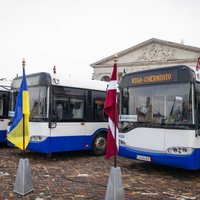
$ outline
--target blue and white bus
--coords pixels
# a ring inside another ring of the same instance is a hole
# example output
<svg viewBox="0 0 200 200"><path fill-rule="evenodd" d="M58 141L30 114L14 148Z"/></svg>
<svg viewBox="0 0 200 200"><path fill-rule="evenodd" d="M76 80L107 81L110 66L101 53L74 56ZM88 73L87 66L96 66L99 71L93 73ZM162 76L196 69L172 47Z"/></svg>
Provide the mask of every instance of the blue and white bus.
<svg viewBox="0 0 200 200"><path fill-rule="evenodd" d="M119 141L120 145L119 156L151 162L191 170L200 169L200 72L188 66L181 65L179 66L172 66L129 73L124 76L120 83L120 113L119 118L120 122Z"/></svg>
<svg viewBox="0 0 200 200"><path fill-rule="evenodd" d="M9 109L10 90L10 88L11 82L4 78L3 78L1 79L0 80L0 143L5 143L6 141L7 126L9 121L8 113Z"/></svg>
<svg viewBox="0 0 200 200"><path fill-rule="evenodd" d="M48 153L81 150L91 150L96 155L100 155L105 154L107 129L107 118L104 114L103 110L107 85L109 83L95 80L82 80L82 78L74 78L70 76L63 76L56 74L51 74L43 72L27 75L26 77L29 90L30 104L30 141L27 148L27 150L44 153ZM21 83L22 77L18 77L13 80L12 84L12 88L19 88Z"/></svg>

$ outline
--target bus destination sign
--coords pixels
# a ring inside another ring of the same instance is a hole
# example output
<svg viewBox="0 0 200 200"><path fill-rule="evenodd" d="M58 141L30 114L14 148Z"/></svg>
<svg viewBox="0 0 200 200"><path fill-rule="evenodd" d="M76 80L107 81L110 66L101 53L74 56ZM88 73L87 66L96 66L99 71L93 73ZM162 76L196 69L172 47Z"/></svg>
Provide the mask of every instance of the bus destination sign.
<svg viewBox="0 0 200 200"><path fill-rule="evenodd" d="M132 78L132 83L135 84L150 83L151 81L151 83L155 82L166 81L170 81L172 77L172 75L170 72L169 74L165 74L155 75L140 77L142 76Z"/></svg>
<svg viewBox="0 0 200 200"><path fill-rule="evenodd" d="M177 70L171 70L167 72L168 71L163 70L163 72L151 72L147 73L133 74L135 75L131 77L131 83L135 85L152 84L157 83L172 82L176 82L178 78L178 74Z"/></svg>

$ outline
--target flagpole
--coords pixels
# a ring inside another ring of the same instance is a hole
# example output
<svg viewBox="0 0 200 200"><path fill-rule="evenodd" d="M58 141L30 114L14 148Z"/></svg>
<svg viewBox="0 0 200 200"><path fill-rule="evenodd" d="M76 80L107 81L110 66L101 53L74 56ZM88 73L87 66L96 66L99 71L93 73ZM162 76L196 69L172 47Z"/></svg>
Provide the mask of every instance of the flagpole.
<svg viewBox="0 0 200 200"><path fill-rule="evenodd" d="M23 153L25 149L25 121L24 112L23 114ZM22 63L23 71L25 67L25 60L23 57ZM23 97L22 99L22 111L23 109Z"/></svg>
<svg viewBox="0 0 200 200"><path fill-rule="evenodd" d="M114 60L114 67L111 79L114 83L112 84L111 82L111 87L113 91L110 94L109 99L111 103L107 105L107 101L106 101L105 105L105 110L109 117L111 116L112 120L115 120L112 123L115 126L111 129L115 131L112 131L108 130L108 133L112 134L112 138L113 136L115 141L114 148L112 148L112 153L109 152L108 156L114 156L114 167L111 167L110 173L109 177L106 191L105 200L125 200L124 189L122 184L122 180L121 171L120 167L117 167L117 161L118 143L117 139L118 129L118 113L117 94L117 55L116 53ZM108 112L107 108L111 108ZM110 125L111 123L112 122L109 121ZM113 103L114 105L114 110L113 107ZM113 143L113 141L111 138L110 141L111 139ZM106 100L108 100L107 97ZM112 147L113 147L113 146L109 145ZM114 118L113 116L114 113Z"/></svg>
<svg viewBox="0 0 200 200"><path fill-rule="evenodd" d="M116 105L117 105L115 102L114 111L114 119L115 123L113 124L115 124L114 129L115 142L114 149L114 166L116 169L117 165L117 155L116 154L117 150L116 147L117 149L116 136ZM117 53L114 58L114 63L117 64L117 60L118 56ZM116 74L117 76L117 66L116 68ZM116 91L116 99L117 97L117 89ZM117 81L117 77L116 76L116 81Z"/></svg>
<svg viewBox="0 0 200 200"><path fill-rule="evenodd" d="M32 182L31 171L28 158L25 158L26 140L25 135L26 137L26 126L27 126L27 130L29 128L27 125L29 125L28 122L25 122L26 118L26 113L28 118L29 116L29 102L28 89L25 74L25 59L22 60L23 74L21 84L18 93L16 101L15 113L14 118L13 125L12 123L11 127L12 128L7 138L9 140L19 148L20 148L23 158L19 160L19 163L13 191L21 195L25 195L34 190ZM18 137L20 137L20 141L18 141ZM10 134L13 134L9 137L9 136ZM20 121L23 120L23 122Z"/></svg>

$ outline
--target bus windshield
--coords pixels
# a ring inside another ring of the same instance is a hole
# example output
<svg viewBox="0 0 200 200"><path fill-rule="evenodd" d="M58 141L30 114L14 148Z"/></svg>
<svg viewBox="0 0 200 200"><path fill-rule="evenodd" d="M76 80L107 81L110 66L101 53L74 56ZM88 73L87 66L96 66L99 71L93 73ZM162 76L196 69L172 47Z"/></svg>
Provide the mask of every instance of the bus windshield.
<svg viewBox="0 0 200 200"><path fill-rule="evenodd" d="M164 85L162 84L150 86L128 87L122 89L122 95L121 114L125 120L121 120L122 127L125 126L125 122L127 118L130 124L131 120L133 122L137 122L146 123L152 126L171 125L186 125L184 124L190 125L194 123L194 118L192 108L193 107L192 102L192 88L190 83L185 83L181 84L172 84Z"/></svg>
<svg viewBox="0 0 200 200"><path fill-rule="evenodd" d="M47 87L43 86L36 86L32 87L29 87L29 91L30 111L30 120L43 120L48 118L47 113Z"/></svg>

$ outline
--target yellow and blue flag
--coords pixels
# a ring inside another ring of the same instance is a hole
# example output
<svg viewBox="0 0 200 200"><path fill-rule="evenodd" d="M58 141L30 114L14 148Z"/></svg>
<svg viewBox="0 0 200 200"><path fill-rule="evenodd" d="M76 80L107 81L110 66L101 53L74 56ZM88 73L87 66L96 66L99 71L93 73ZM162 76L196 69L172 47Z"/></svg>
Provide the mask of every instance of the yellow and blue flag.
<svg viewBox="0 0 200 200"><path fill-rule="evenodd" d="M9 132L7 136L7 139L17 147L23 150L25 150L28 144L30 139L29 136L29 117L30 113L29 104L29 97L28 88L26 80L25 70L23 66L23 75L21 85L19 89L16 103L15 112L13 122L10 128Z"/></svg>
<svg viewBox="0 0 200 200"><path fill-rule="evenodd" d="M126 74L126 69L124 68L122 73L122 77L124 77Z"/></svg>

